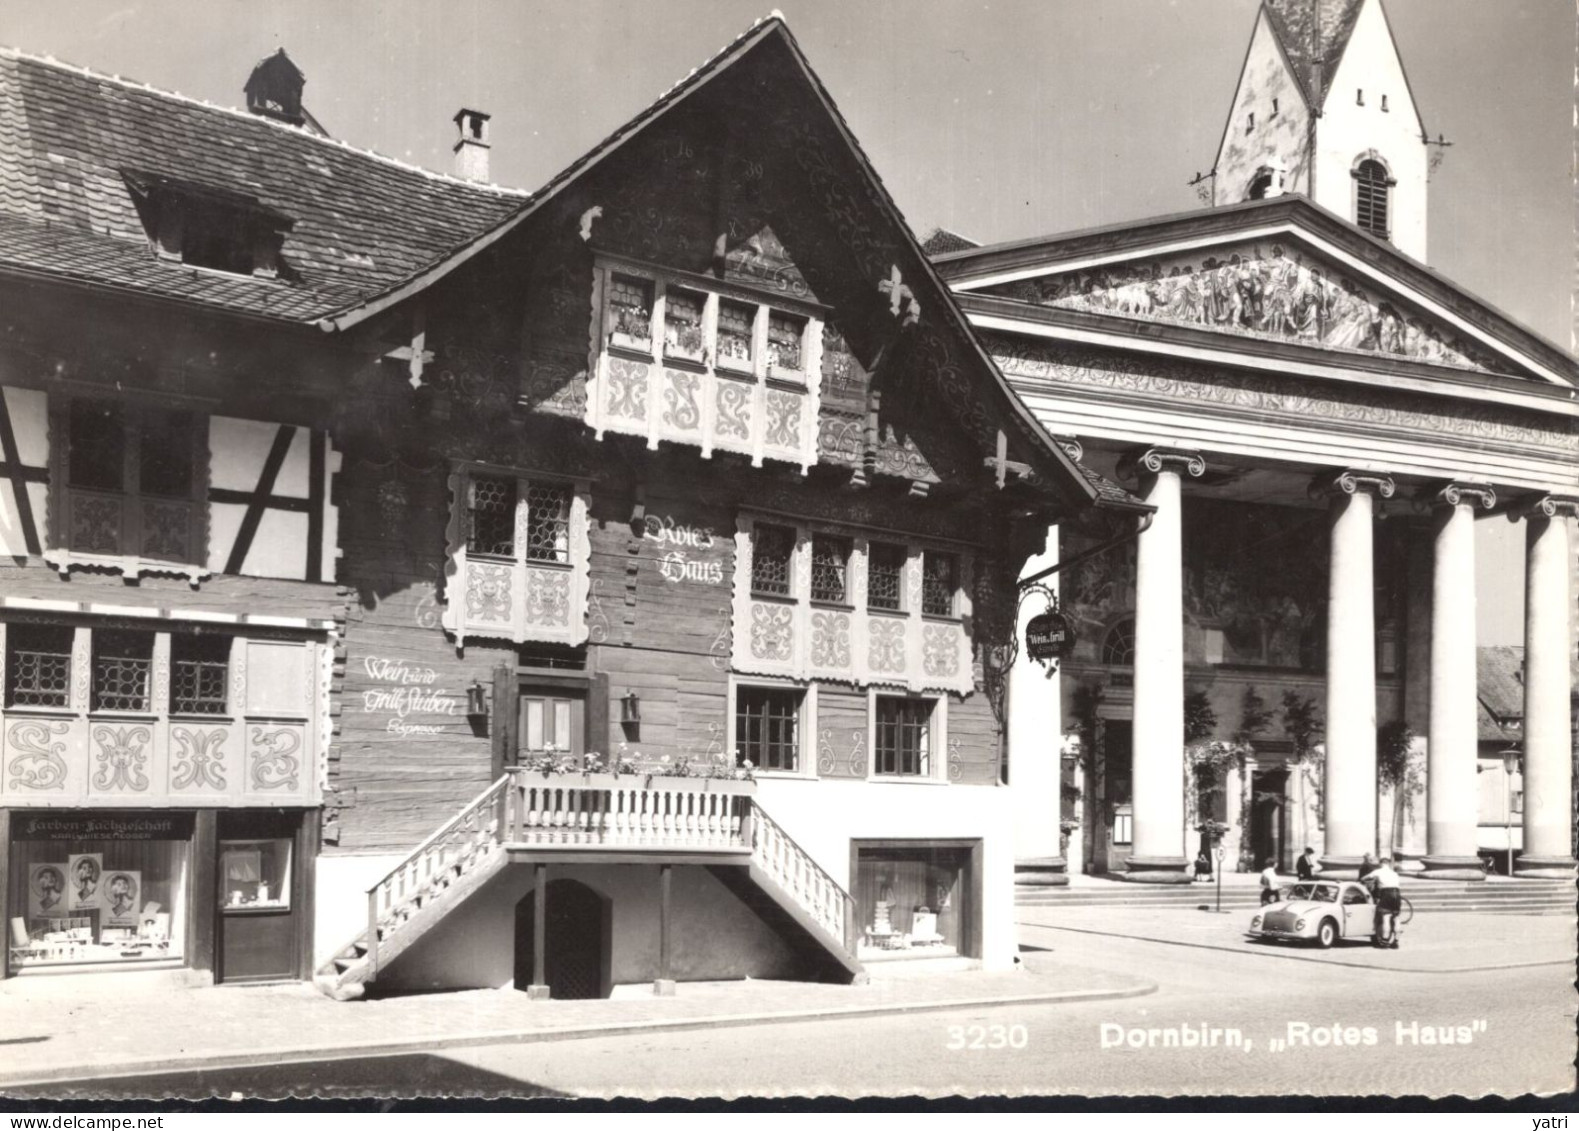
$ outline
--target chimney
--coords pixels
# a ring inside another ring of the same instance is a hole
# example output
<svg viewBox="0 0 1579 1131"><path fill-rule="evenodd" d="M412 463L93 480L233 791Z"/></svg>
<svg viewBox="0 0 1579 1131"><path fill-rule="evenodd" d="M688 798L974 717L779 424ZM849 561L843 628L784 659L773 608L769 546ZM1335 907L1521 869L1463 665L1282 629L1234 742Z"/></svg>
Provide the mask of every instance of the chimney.
<svg viewBox="0 0 1579 1131"><path fill-rule="evenodd" d="M486 183L489 179L489 114L477 110L461 108L453 118L458 130L458 138L454 145L454 173L459 178Z"/></svg>

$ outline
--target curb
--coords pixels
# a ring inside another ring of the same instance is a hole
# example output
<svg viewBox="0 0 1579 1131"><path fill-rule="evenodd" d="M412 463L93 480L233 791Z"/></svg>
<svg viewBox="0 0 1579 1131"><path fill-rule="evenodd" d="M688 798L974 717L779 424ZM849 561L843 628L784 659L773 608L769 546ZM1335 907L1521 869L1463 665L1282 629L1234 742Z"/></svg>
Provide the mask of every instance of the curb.
<svg viewBox="0 0 1579 1131"><path fill-rule="evenodd" d="M236 1069L282 1064L388 1056L500 1044L526 1044L549 1041L772 1024L1008 1006L1126 999L1156 993L1159 985L1148 980L1134 979L1135 985L1114 989L1057 991L980 999L959 999L887 1004L835 1006L761 1013L727 1014L670 1020L666 1019L574 1025L528 1030L507 1030L414 1040L371 1041L356 1045L294 1046L234 1054L170 1056L91 1066L68 1066L13 1075L0 1073L0 1095L16 1088L65 1083L88 1084L172 1072Z"/></svg>
<svg viewBox="0 0 1579 1131"><path fill-rule="evenodd" d="M1500 971L1559 965L1572 966L1572 959L1560 959L1432 969L1394 966L1379 966L1366 963L1320 958L1299 953L1246 949L1218 944L1193 942L1085 928L1017 921L1017 926L1024 928L1037 928L1189 948L1213 950L1233 954L1282 960L1300 961L1324 965L1390 973L1433 974L1458 974Z"/></svg>

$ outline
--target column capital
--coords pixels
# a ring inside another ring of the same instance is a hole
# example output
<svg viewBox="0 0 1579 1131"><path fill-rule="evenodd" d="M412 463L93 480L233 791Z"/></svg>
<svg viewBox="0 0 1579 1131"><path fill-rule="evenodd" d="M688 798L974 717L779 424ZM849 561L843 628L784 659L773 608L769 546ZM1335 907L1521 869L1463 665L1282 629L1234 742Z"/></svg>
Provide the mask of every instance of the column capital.
<svg viewBox="0 0 1579 1131"><path fill-rule="evenodd" d="M1549 493L1527 498L1514 505L1508 512L1510 520L1529 518L1579 517L1579 497Z"/></svg>
<svg viewBox="0 0 1579 1131"><path fill-rule="evenodd" d="M1362 493L1373 494L1383 499L1391 498L1395 494L1396 485L1391 476L1385 473L1347 469L1339 471L1319 473L1311 482L1309 492L1312 498L1317 498Z"/></svg>
<svg viewBox="0 0 1579 1131"><path fill-rule="evenodd" d="M1417 492L1414 498L1415 509L1423 511L1445 506L1453 507L1467 502L1472 508L1477 504L1483 509L1489 510L1496 505L1495 491L1490 485L1470 482L1449 480L1426 485Z"/></svg>
<svg viewBox="0 0 1579 1131"><path fill-rule="evenodd" d="M1199 452L1162 446L1152 446L1133 450L1120 460L1117 469L1123 478L1134 478L1144 473L1156 474L1170 468L1180 469L1192 478L1198 478L1206 472L1206 462Z"/></svg>

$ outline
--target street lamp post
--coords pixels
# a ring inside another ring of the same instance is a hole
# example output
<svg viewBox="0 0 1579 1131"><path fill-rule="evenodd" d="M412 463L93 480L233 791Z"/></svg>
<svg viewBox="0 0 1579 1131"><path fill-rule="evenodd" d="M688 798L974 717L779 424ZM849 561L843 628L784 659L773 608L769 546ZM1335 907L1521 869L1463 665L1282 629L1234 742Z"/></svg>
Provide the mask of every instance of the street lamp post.
<svg viewBox="0 0 1579 1131"><path fill-rule="evenodd" d="M1217 865L1215 870L1216 874L1216 906L1215 913L1221 913L1222 866L1226 853L1226 849L1220 838L1214 849L1214 853Z"/></svg>

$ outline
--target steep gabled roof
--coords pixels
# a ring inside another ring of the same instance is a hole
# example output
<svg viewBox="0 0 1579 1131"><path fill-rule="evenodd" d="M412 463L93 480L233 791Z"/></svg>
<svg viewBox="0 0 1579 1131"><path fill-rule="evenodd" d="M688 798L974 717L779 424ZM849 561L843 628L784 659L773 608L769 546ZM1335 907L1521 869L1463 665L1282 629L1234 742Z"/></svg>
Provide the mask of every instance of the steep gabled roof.
<svg viewBox="0 0 1579 1131"><path fill-rule="evenodd" d="M234 314L308 322L387 290L515 212L528 194L435 174L245 111L227 109L8 49L0 53L0 271L84 281L160 298L198 303ZM281 251L290 282L184 268L155 258L129 182L146 184L151 179L217 194L244 194L269 213L290 222Z"/></svg>
<svg viewBox="0 0 1579 1131"><path fill-rule="evenodd" d="M1273 30L1292 67L1296 79L1311 106L1318 108L1323 104L1329 84L1347 47L1365 0L1262 0ZM1311 85L1313 76L1318 85L1314 90Z"/></svg>

